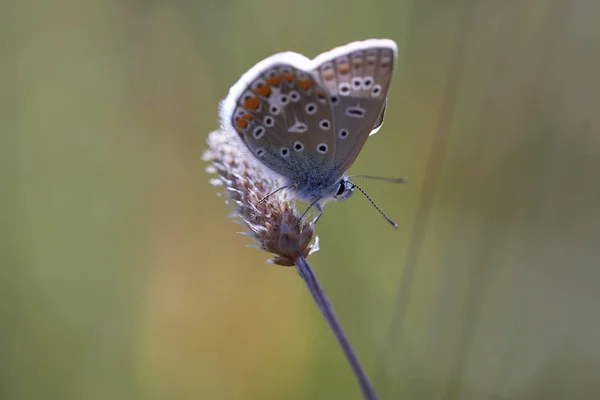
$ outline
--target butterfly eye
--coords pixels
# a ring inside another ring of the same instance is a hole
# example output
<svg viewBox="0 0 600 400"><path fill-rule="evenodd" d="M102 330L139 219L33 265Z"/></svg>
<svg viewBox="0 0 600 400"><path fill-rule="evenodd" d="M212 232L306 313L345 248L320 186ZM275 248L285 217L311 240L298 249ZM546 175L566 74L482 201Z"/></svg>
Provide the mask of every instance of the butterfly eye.
<svg viewBox="0 0 600 400"><path fill-rule="evenodd" d="M347 129L340 129L338 133L338 137L341 137L339 138L344 139L348 137L349 133Z"/></svg>
<svg viewBox="0 0 600 400"><path fill-rule="evenodd" d="M373 87L371 91L371 96L374 97L378 97L382 90L381 85L378 84L374 86Z"/></svg>
<svg viewBox="0 0 600 400"><path fill-rule="evenodd" d="M345 191L345 184L342 180L342 182L340 182L338 189L336 193L336 196L338 196L342 195Z"/></svg>

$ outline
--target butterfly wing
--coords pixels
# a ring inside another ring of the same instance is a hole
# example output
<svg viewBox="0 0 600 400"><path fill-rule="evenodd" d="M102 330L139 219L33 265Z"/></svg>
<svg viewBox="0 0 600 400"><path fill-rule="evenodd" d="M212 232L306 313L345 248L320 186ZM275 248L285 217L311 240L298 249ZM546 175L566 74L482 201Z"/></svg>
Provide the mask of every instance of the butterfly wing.
<svg viewBox="0 0 600 400"><path fill-rule="evenodd" d="M348 44L321 55L314 60L316 64L313 74L321 83L327 92L333 109L335 150L334 157L334 174L338 177L343 176L356 159L369 135L377 132L383 123L388 92L397 54L397 47L394 41L386 39L372 39L365 41Z"/></svg>
<svg viewBox="0 0 600 400"><path fill-rule="evenodd" d="M332 170L334 156L333 114L326 92L315 77L309 72L313 67L312 61L297 53L288 52L276 54L262 61L251 69L232 87L228 96L222 104L221 115L224 124L231 124L247 146L262 162L276 172L288 178L293 182L306 181L315 168L322 170Z"/></svg>

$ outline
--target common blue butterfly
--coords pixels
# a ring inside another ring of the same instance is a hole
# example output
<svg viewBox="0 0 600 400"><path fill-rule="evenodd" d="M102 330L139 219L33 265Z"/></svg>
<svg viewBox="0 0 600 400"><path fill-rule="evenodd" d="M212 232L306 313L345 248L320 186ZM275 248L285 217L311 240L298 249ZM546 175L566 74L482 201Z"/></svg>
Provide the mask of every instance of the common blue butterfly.
<svg viewBox="0 0 600 400"><path fill-rule="evenodd" d="M300 54L292 52L278 53L259 62L240 78L221 105L220 115L223 126L233 128L258 160L285 179L285 185L277 190L285 189L292 190L298 198L307 201L319 211L318 219L322 214L322 206L329 200L341 200L349 198L355 188L361 191L391 224L398 226L379 209L360 187L350 181L347 172L357 157L368 137L378 131L383 123L388 93L397 55L397 43L388 39L371 39L345 45L324 53L311 60ZM405 179L374 178L403 183Z"/></svg>

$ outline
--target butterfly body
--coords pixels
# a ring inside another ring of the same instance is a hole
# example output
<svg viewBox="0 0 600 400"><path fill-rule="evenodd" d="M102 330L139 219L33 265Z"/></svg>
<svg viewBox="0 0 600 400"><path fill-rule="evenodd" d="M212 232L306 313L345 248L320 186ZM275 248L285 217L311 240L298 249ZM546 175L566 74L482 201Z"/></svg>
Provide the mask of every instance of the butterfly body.
<svg viewBox="0 0 600 400"><path fill-rule="evenodd" d="M315 205L320 211L323 204L330 199L340 200L350 196L354 187L345 176L370 134L374 133L382 126L389 87L397 53L397 45L389 39L371 39L338 47L311 60L300 54L290 52L278 53L259 62L239 79L221 105L221 119L224 126L233 128L254 156L273 171L283 177L288 187L299 198Z"/></svg>

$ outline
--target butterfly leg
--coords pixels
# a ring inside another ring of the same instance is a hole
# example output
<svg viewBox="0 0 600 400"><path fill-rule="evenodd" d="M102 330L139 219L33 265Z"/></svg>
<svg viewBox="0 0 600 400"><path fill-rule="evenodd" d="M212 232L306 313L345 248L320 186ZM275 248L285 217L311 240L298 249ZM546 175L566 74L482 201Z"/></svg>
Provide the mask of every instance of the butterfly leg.
<svg viewBox="0 0 600 400"><path fill-rule="evenodd" d="M291 184L289 185L283 186L269 193L260 199L256 204L257 205L261 203L267 199L271 196L285 189L293 187L297 187L297 184Z"/></svg>
<svg viewBox="0 0 600 400"><path fill-rule="evenodd" d="M300 217L297 224L299 227L300 222L310 209L314 207L319 211L319 214L312 224L314 225L321 216L323 212L320 203L321 198L317 198L317 199L310 203L308 207Z"/></svg>
<svg viewBox="0 0 600 400"><path fill-rule="evenodd" d="M314 207L318 210L319 214L315 219L312 224L315 225L317 222L321 217L323 215L323 211L320 203L316 203Z"/></svg>

